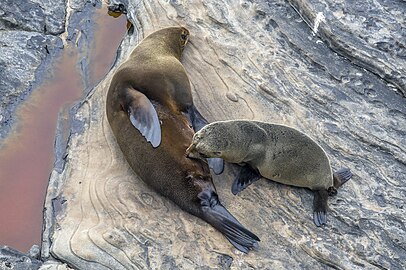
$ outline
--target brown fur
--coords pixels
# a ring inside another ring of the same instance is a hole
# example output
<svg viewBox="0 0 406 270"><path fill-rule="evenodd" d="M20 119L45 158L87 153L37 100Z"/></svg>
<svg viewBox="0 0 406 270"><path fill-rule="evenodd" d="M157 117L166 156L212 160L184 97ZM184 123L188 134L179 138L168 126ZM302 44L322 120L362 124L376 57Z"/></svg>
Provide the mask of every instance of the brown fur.
<svg viewBox="0 0 406 270"><path fill-rule="evenodd" d="M202 161L191 160L185 157L184 152L191 141L194 133L190 127L188 119L180 112L192 103L189 81L180 59L183 47L179 38L182 31L188 31L184 28L174 27L160 30L145 38L134 50L127 61L120 66L113 78L108 92L106 108L108 119L120 147L131 167L141 178L145 182L155 190L171 199L182 208L196 215L200 215L200 207L198 207L197 195L204 189L211 189L215 190L207 164ZM162 140L159 147L155 149L144 139L140 133L131 123L127 113L123 110L119 100L119 91L128 86L137 89L153 101L161 123ZM187 177L191 181L184 181Z"/></svg>
<svg viewBox="0 0 406 270"><path fill-rule="evenodd" d="M109 92L114 95L114 90L129 86L144 94L150 99L154 100L170 108L175 112L184 111L193 104L190 83L186 72L180 60L184 45L180 38L182 32L189 33L187 29L180 27L173 27L160 30L153 33L144 39L133 51L126 62L121 65L114 76L111 83Z"/></svg>
<svg viewBox="0 0 406 270"><path fill-rule="evenodd" d="M255 247L259 238L244 228L220 203L213 183L207 163L201 160L193 160L186 157L185 152L192 139L194 132L190 126L189 120L202 124L205 120L201 116L193 107L190 84L185 71L179 60L184 46L187 40L183 37L187 32L186 28L177 27L160 30L150 35L135 48L130 57L118 70L113 78L108 92L106 106L107 117L119 145L130 166L140 178L156 191L170 199L184 210L203 219L223 233L232 244L241 251L246 252ZM159 121L155 121L153 128L145 132L149 125L139 127L130 121L129 113L133 117L132 109L141 109L141 113L136 114L140 123L149 122L144 119L151 116L144 116L142 109L157 112ZM145 139L158 129L161 139L154 146ZM190 115L190 111L195 114Z"/></svg>
<svg viewBox="0 0 406 270"><path fill-rule="evenodd" d="M162 140L161 144L158 148L154 149L132 125L126 112L119 110L114 118L109 113L109 121L112 129L117 139L119 146L134 172L145 182L156 191L169 198L183 209L195 215L201 216L200 203L197 199L198 194L205 189L210 189L215 190L210 174L208 166L205 162L186 158L184 154L187 147L191 141L194 131L186 124L187 120L183 115L171 113L167 107L157 104L158 115L162 122Z"/></svg>

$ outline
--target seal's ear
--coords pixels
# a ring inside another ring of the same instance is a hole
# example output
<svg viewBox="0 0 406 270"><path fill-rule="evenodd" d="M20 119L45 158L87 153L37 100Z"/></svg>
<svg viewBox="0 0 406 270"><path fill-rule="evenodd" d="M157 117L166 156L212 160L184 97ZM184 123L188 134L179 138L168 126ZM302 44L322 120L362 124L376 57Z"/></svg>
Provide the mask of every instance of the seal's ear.
<svg viewBox="0 0 406 270"><path fill-rule="evenodd" d="M149 99L145 95L131 87L127 87L121 91L119 96L120 102L123 108L128 114L130 120L133 126L145 137L147 141L151 143L154 148L158 147L161 142L161 131L160 124L157 113L153 105Z"/></svg>

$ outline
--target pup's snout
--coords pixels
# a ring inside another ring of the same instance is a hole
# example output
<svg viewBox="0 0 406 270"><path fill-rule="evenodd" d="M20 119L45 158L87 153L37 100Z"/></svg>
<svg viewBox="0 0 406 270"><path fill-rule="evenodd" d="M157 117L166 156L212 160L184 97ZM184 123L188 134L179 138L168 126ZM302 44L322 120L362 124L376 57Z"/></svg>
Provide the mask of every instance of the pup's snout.
<svg viewBox="0 0 406 270"><path fill-rule="evenodd" d="M200 154L196 151L196 144L191 144L186 150L186 156L189 158L201 159L201 158Z"/></svg>

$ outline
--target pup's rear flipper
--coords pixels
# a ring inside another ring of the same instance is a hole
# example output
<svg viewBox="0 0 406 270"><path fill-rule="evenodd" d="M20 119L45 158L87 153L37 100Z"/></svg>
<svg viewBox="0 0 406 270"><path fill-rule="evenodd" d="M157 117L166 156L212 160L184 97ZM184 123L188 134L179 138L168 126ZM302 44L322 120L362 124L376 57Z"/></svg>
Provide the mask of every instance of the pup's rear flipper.
<svg viewBox="0 0 406 270"><path fill-rule="evenodd" d="M316 226L318 226L318 227L327 223L327 204L328 194L327 190L314 190L313 192L314 196L313 207L313 220Z"/></svg>
<svg viewBox="0 0 406 270"><path fill-rule="evenodd" d="M342 168L337 171L333 173L333 179L334 187L337 189L349 180L350 180L353 175L349 168Z"/></svg>
<svg viewBox="0 0 406 270"><path fill-rule="evenodd" d="M261 178L261 176L256 170L252 169L249 165L244 165L246 166L240 166L241 168L232 185L232 193L235 195L253 183Z"/></svg>
<svg viewBox="0 0 406 270"><path fill-rule="evenodd" d="M247 253L251 250L257 248L260 240L257 236L242 226L228 211L218 200L217 194L213 192L202 192L200 198L202 199L201 204L202 204L203 218L205 220L215 228L221 232L230 242L236 248L242 252Z"/></svg>

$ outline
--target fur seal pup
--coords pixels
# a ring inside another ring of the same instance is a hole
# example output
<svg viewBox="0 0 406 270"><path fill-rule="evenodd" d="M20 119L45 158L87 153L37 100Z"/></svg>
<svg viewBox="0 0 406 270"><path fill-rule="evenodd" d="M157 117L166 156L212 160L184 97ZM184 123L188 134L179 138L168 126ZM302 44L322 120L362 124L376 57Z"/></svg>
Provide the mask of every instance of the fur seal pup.
<svg viewBox="0 0 406 270"><path fill-rule="evenodd" d="M171 200L184 210L204 220L221 232L236 248L245 253L257 246L258 237L243 227L223 206L220 202L206 161L188 159L184 154L193 137L194 132L190 125L190 121L198 125L203 122L201 117L193 106L189 85L189 81L183 68L179 61L182 50L187 41L188 31L181 27L172 27L163 29L153 33L142 41L134 50L127 61L118 70L113 78L107 95L106 110L108 120L120 148L129 164L136 174L153 189Z"/></svg>
<svg viewBox="0 0 406 270"><path fill-rule="evenodd" d="M327 201L328 195L335 195L338 188L352 177L350 170L345 168L340 170L333 174L328 157L322 148L313 140L302 132L287 126L256 121L240 120L214 122L204 127L194 135L192 143L187 150L187 155L194 158L209 157L223 158L227 162L243 165L233 183L232 190L233 194L237 194L248 186L262 177L267 178L280 183L294 186L310 188L314 192L313 215L314 222L318 227L327 222Z"/></svg>

